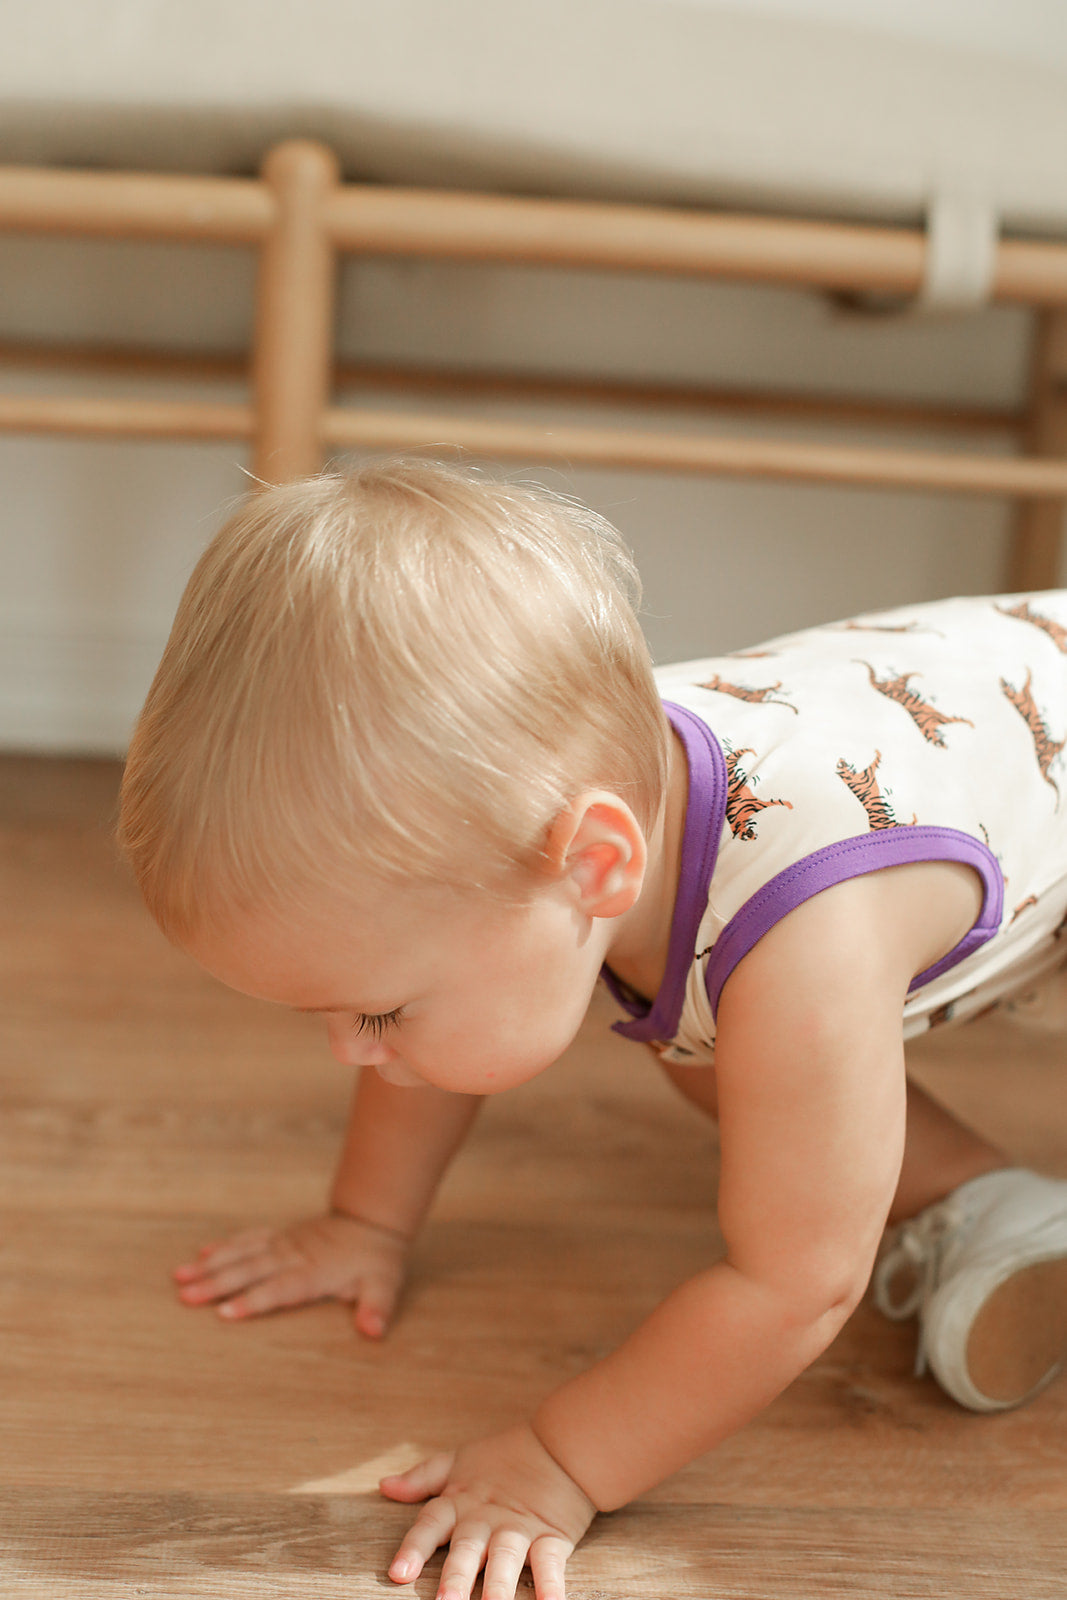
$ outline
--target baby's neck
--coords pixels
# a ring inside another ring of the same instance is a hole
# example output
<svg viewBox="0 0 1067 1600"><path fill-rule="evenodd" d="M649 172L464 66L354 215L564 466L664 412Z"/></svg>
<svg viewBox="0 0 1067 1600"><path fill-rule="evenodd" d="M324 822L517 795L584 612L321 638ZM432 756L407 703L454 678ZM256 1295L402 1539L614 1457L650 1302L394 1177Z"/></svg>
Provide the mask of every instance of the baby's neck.
<svg viewBox="0 0 1067 1600"><path fill-rule="evenodd" d="M684 747L672 730L669 752L669 769L665 804L662 816L648 840L648 864L641 893L632 909L617 919L606 960L616 977L650 1003L660 988L666 969L675 901L681 868L682 848L688 797L688 768Z"/></svg>

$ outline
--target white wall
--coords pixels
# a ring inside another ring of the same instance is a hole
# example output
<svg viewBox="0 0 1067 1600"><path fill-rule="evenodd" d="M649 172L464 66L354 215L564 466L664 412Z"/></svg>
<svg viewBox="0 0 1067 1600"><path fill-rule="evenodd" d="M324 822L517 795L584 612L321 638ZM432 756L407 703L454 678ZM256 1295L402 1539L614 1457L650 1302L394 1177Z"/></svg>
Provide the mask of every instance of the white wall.
<svg viewBox="0 0 1067 1600"><path fill-rule="evenodd" d="M669 380L715 381L1014 405L1023 395L1030 334L1024 313L1001 309L962 320L846 317L818 296L727 286L373 260L346 268L341 309L341 346L351 356L510 365ZM82 442L0 435L0 747L120 752L164 639L186 573L229 502L243 491L242 452L226 445ZM618 523L635 548L647 582L646 627L659 659L733 648L800 624L905 600L999 587L1009 507L986 500L735 483L694 478L536 468L529 473L588 499ZM159 343L190 349L243 348L248 342L253 284L251 255L242 251L0 238L0 337ZM1067 63L1067 10L1059 0L755 0L683 0L687 6L829 21L878 36L999 53L1009 62ZM91 61L92 28L77 52L77 83L85 94L111 67ZM0 371L0 387L71 388L71 381ZM41 83L52 82L48 32L35 24ZM46 135L31 117L18 155L35 158L24 140ZM703 424L685 416L645 419L691 429ZM725 417L708 426L743 430L751 424ZM36 7L22 12L25 52ZM493 7L494 29L504 28L509 12Z"/></svg>
<svg viewBox="0 0 1067 1600"><path fill-rule="evenodd" d="M768 17L787 17L840 24L889 36L988 52L1014 59L1045 64L1067 62L1067 10L1060 0L681 0L682 4Z"/></svg>
<svg viewBox="0 0 1067 1600"><path fill-rule="evenodd" d="M1023 314L1001 308L966 320L845 316L819 296L729 286L438 264L370 261L348 265L343 286L340 341L346 354L699 380L1012 403L1023 393L1029 326ZM0 435L0 746L119 752L140 702L186 574L228 503L243 492L242 451L227 445L95 442ZM999 586L1007 507L976 499L736 483L695 478L530 467L528 474L585 497L617 522L635 548L646 580L646 628L659 660L735 648L800 624L911 599ZM0 238L0 337L145 339L185 348L239 348L247 342L253 281L251 257L243 251ZM70 379L7 373L4 386L71 387ZM693 429L699 418L639 418ZM734 418L713 425L736 430L753 426Z"/></svg>

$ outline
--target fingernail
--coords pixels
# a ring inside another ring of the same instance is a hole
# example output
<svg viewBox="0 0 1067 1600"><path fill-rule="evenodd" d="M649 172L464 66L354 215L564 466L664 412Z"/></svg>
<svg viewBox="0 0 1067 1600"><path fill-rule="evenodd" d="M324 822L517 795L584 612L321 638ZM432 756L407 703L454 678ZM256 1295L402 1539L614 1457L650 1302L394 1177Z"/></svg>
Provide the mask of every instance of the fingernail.
<svg viewBox="0 0 1067 1600"><path fill-rule="evenodd" d="M407 1581L413 1574L413 1568L414 1564L409 1560L399 1560L394 1562L390 1570L390 1574L401 1581Z"/></svg>
<svg viewBox="0 0 1067 1600"><path fill-rule="evenodd" d="M241 1316L240 1308L235 1303L225 1303L219 1306L218 1311L219 1316L228 1319L235 1319Z"/></svg>

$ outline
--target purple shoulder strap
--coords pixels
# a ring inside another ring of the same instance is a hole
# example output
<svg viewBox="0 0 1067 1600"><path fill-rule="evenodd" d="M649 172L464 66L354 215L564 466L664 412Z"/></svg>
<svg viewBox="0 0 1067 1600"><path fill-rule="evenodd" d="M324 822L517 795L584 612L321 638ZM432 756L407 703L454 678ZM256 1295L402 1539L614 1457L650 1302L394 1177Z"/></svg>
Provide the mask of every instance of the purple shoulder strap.
<svg viewBox="0 0 1067 1600"><path fill-rule="evenodd" d="M725 761L719 744L706 724L685 708L666 702L664 709L685 750L688 766L688 799L681 856L681 864L664 979L652 1005L637 998L605 967L603 974L610 989L633 1020L613 1024L614 1030L629 1039L641 1042L671 1039L677 1030L683 1007L687 975L693 958L698 930L705 911L724 821L728 786Z"/></svg>

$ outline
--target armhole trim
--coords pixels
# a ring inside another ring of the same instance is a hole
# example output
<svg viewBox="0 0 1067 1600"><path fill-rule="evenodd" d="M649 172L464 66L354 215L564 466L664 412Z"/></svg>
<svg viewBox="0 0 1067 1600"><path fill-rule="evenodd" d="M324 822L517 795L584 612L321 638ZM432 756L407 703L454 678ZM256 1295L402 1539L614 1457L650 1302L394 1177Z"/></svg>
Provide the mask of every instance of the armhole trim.
<svg viewBox="0 0 1067 1600"><path fill-rule="evenodd" d="M842 881L893 865L934 860L957 861L978 871L984 886L983 903L975 923L951 951L911 981L909 994L952 968L995 935L1000 926L1003 910L1003 875L993 852L981 841L961 831L943 826L907 824L873 834L862 835L827 845L781 871L748 900L724 927L712 950L704 974L711 1010L715 1016L722 989L733 970L770 928L806 900Z"/></svg>

